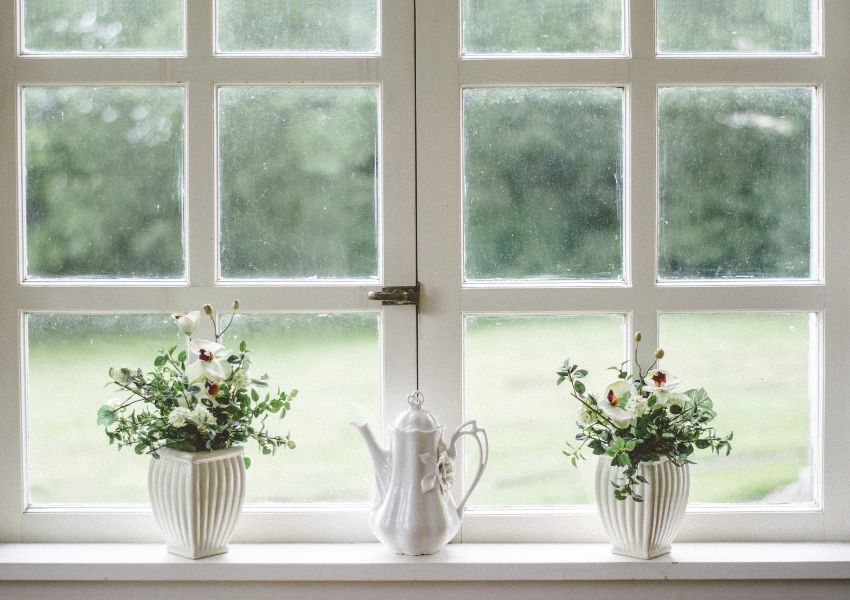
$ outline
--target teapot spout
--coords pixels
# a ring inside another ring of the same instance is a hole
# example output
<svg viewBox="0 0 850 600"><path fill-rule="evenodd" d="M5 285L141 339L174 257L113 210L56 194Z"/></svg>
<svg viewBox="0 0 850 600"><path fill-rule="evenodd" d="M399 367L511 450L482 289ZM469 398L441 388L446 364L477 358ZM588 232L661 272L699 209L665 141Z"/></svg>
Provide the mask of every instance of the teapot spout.
<svg viewBox="0 0 850 600"><path fill-rule="evenodd" d="M363 422L351 421L350 424L357 428L361 434L366 444L373 462L379 503L383 497L388 483L389 474L390 458L389 451L382 448L378 443L367 424Z"/></svg>

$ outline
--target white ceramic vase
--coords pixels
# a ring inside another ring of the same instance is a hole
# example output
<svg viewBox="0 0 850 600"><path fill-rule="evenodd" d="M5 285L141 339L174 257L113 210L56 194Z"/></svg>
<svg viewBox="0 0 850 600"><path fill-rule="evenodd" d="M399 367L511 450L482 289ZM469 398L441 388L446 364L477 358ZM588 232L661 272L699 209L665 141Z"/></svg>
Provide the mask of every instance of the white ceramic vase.
<svg viewBox="0 0 850 600"><path fill-rule="evenodd" d="M670 552L672 541L678 529L686 510L690 484L688 464L679 467L666 459L638 465L638 473L648 480L649 484L638 483L637 493L644 498L644 502L636 502L630 497L624 500L616 500L612 481L619 481L622 477L622 467L612 466L609 456L601 455L598 460L595 478L595 496L602 522L612 544L612 553L639 558L650 559Z"/></svg>
<svg viewBox="0 0 850 600"><path fill-rule="evenodd" d="M154 516L167 544L167 552L194 559L225 553L244 503L246 478L242 446L208 452L186 452L163 448L157 451L161 458L151 458L148 477L148 488Z"/></svg>

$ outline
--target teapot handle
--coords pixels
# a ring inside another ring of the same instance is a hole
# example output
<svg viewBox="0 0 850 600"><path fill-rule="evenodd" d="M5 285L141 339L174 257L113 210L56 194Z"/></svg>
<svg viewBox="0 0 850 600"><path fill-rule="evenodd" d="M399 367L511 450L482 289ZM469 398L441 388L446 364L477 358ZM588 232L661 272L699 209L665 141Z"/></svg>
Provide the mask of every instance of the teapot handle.
<svg viewBox="0 0 850 600"><path fill-rule="evenodd" d="M487 464L489 456L489 445L486 430L477 426L476 420L472 420L465 423L458 428L452 437L449 444L452 455L456 454L455 444L460 437L464 435L470 435L475 439L479 449L479 460L478 469L472 481L457 508L458 517L462 517L463 511L466 503L479 481Z"/></svg>

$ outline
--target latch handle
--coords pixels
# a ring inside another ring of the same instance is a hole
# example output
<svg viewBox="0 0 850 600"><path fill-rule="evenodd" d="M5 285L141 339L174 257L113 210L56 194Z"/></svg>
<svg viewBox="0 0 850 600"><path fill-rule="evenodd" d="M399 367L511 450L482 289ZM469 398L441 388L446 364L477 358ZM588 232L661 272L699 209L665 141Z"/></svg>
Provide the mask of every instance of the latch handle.
<svg viewBox="0 0 850 600"><path fill-rule="evenodd" d="M416 286L393 286L385 287L380 291L373 291L368 293L368 299L381 301L383 305L416 305L418 308L420 293L420 284L417 282Z"/></svg>

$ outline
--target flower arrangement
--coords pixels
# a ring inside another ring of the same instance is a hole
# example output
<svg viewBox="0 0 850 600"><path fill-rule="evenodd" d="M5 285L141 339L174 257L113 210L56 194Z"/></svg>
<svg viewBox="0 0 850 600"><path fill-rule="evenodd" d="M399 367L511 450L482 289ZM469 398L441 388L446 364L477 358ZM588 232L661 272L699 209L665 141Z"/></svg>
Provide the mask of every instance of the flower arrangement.
<svg viewBox="0 0 850 600"><path fill-rule="evenodd" d="M122 367L109 369L110 385L116 388L117 393L111 402L98 410L97 424L104 426L110 444L117 443L118 447L132 446L137 454L148 453L158 459L157 450L164 447L193 452L222 449L254 439L264 455L272 454L279 447L294 448L295 444L288 434L281 436L270 435L266 429L266 418L273 413L284 419L298 390L261 394L259 390L268 387L268 374L256 379L249 375L250 363L246 341L241 341L238 352L231 352L218 342L232 324L240 302L234 301L227 326L219 331L213 307L207 303L201 311L179 312L172 315L178 328L187 338L188 349L178 351L176 346L159 352L154 359L152 371L145 372L139 368ZM192 335L202 317L202 312L212 320L215 341L193 339ZM246 467L250 467L250 458L244 457Z"/></svg>
<svg viewBox="0 0 850 600"><path fill-rule="evenodd" d="M665 457L678 466L695 463L689 459L696 449L710 449L718 454L724 449L727 456L730 452L733 433L721 438L710 424L716 416L711 399L704 389L690 389L682 393L676 391L680 379L666 371L655 367L664 355L663 349L657 349L654 354L655 360L645 372L637 361L637 350L642 335L637 331L635 338L634 372L627 371L628 361L609 368L617 373L617 380L608 385L601 396L588 393L583 380L589 372L566 360L557 372L559 385L566 381L572 386L571 394L580 404L577 420L579 432L576 436L577 446L569 443L564 451L574 466L583 458L582 451L586 446L596 455L607 455L615 466L622 467L622 479L613 482L615 499L624 500L629 497L638 502L644 501L638 492L638 483L650 483L637 471L640 463L660 460Z"/></svg>

